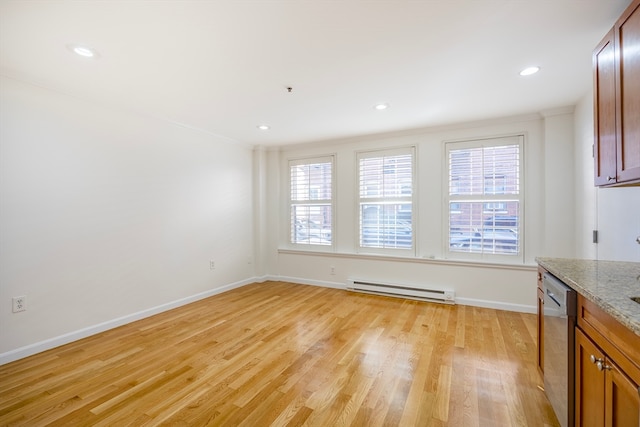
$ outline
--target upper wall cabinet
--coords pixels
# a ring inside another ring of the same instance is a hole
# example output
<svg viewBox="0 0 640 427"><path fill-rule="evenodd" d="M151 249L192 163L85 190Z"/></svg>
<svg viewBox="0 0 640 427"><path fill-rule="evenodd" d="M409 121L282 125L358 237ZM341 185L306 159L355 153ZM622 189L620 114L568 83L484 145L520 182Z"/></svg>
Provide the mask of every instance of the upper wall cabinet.
<svg viewBox="0 0 640 427"><path fill-rule="evenodd" d="M595 134L594 147L595 169L595 186L640 185L640 0L634 0L616 23L614 27L597 46L593 54L594 80L594 120Z"/></svg>

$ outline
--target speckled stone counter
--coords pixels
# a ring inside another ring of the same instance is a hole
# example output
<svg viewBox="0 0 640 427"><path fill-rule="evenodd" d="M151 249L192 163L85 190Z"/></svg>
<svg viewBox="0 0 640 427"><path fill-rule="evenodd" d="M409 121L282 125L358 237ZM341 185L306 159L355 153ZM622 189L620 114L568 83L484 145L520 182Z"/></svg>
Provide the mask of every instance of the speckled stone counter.
<svg viewBox="0 0 640 427"><path fill-rule="evenodd" d="M640 263L634 262L622 262L556 258L548 258L540 257L535 260L545 269L589 300L595 303L605 311L640 337L640 304L633 301L630 297L640 297Z"/></svg>

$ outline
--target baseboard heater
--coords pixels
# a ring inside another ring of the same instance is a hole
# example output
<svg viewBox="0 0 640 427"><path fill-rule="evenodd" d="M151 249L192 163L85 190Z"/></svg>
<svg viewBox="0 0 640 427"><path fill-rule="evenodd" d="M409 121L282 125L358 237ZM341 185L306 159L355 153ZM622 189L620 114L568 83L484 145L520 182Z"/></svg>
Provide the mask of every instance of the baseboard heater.
<svg viewBox="0 0 640 427"><path fill-rule="evenodd" d="M414 286L367 281L349 279L347 283L347 289L351 291L390 296L397 297L450 304L455 304L455 292L450 290L428 289L418 288Z"/></svg>

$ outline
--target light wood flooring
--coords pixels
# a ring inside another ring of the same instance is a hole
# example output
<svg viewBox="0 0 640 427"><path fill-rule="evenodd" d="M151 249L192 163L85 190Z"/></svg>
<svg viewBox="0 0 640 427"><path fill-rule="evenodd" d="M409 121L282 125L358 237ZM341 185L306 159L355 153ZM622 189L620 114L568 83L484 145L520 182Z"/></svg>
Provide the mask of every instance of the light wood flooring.
<svg viewBox="0 0 640 427"><path fill-rule="evenodd" d="M278 282L268 282L246 286L0 367L0 425L121 426L129 425L216 426L556 426L557 422L541 387L541 379L536 368L536 320L534 315L462 306L453 306L353 293L340 290Z"/></svg>

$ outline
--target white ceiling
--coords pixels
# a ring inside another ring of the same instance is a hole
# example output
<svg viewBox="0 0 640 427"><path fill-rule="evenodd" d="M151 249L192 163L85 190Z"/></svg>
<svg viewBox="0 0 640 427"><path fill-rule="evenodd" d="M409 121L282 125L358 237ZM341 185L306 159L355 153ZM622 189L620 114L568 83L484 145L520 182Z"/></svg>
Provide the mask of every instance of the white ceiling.
<svg viewBox="0 0 640 427"><path fill-rule="evenodd" d="M0 1L0 73L98 103L176 122L246 144L272 146L426 127L536 112L575 104L591 86L591 52L631 0L245 0L177 1ZM70 43L88 44L100 53L100 59L88 60L75 55L65 47ZM528 65L540 65L540 73L526 78L517 73ZM383 101L391 108L377 112L372 106ZM257 124L270 124L270 131L258 131Z"/></svg>

